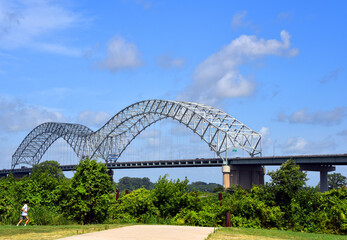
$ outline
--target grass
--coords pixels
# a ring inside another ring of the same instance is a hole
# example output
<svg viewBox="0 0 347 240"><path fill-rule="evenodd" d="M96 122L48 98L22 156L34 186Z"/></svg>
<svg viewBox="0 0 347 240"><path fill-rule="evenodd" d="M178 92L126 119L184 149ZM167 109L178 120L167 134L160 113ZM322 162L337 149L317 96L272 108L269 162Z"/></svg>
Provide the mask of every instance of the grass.
<svg viewBox="0 0 347 240"><path fill-rule="evenodd" d="M336 235L328 234L323 234L307 233L275 230L255 229L247 228L220 228L214 233L209 235L208 240L227 240L231 239L244 240L251 240L255 239L260 240L269 240L282 239L305 240L338 240L342 239L346 240L347 236Z"/></svg>
<svg viewBox="0 0 347 240"><path fill-rule="evenodd" d="M47 240L52 239L56 239L80 234L92 232L105 230L109 229L122 227L128 225L122 224L94 224L90 225L72 225L40 226L31 226L29 225L25 227L22 225L18 227L14 225L15 226L7 225L0 225L0 240L36 240L43 239Z"/></svg>

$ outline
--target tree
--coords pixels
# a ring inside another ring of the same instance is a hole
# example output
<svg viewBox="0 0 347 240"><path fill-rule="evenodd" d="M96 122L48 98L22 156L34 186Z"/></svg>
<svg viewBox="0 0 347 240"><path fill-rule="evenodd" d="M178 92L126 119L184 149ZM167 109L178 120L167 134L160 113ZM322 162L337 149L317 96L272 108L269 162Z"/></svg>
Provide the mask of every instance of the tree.
<svg viewBox="0 0 347 240"><path fill-rule="evenodd" d="M55 209L59 204L60 186L67 182L67 180L63 173L59 163L56 161L45 161L34 166L28 184L27 183L29 192L30 200L34 202L35 205L40 205L53 206Z"/></svg>
<svg viewBox="0 0 347 240"><path fill-rule="evenodd" d="M152 190L154 198L154 205L158 208L160 212L160 216L165 218L170 217L174 217L180 210L185 209L191 209L195 210L200 207L199 202L198 195L194 192L187 192L187 188L188 182L187 177L183 182L178 179L176 181L167 179L167 175L164 175L164 177L160 177L156 184L154 189Z"/></svg>
<svg viewBox="0 0 347 240"><path fill-rule="evenodd" d="M33 167L33 170L30 176L33 179L42 180L40 179L45 179L48 177L53 178L59 180L65 177L60 167L60 164L56 161L50 160L52 161L45 161L38 164Z"/></svg>
<svg viewBox="0 0 347 240"><path fill-rule="evenodd" d="M94 160L85 159L80 161L80 162L76 167L76 172L72 179L65 205L65 212L69 218L76 220L77 222L90 223L102 223L106 218L110 200L110 194L112 191L112 185L109 177L107 173L107 169L104 164L98 163Z"/></svg>
<svg viewBox="0 0 347 240"><path fill-rule="evenodd" d="M122 177L124 178L119 179L117 186L120 191L129 190L135 190L140 188L143 187L148 190L153 189L154 185L150 180L150 179L146 177L142 178Z"/></svg>
<svg viewBox="0 0 347 240"><path fill-rule="evenodd" d="M208 183L208 184L204 182L198 181L199 182L194 182L188 185L188 190L191 191L198 191L209 192L213 193L216 188L221 187L223 190L221 191L225 191L224 190L223 186L219 184L213 183Z"/></svg>
<svg viewBox="0 0 347 240"><path fill-rule="evenodd" d="M294 160L290 159L283 163L278 171L272 171L267 174L272 178L270 185L270 189L271 188L275 197L275 200L278 205L283 206L289 204L291 200L295 195L298 191L304 187L307 180L307 174L301 171L299 166L295 162Z"/></svg>
<svg viewBox="0 0 347 240"><path fill-rule="evenodd" d="M331 173L333 174L328 174L328 186L329 190L334 189L336 189L347 185L347 179L346 177L339 173Z"/></svg>

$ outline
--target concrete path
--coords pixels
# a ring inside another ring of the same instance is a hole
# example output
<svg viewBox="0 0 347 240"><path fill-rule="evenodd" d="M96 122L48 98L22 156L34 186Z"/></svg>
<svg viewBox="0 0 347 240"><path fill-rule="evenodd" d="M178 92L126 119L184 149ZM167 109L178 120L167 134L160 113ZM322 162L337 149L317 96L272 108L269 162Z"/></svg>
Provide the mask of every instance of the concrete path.
<svg viewBox="0 0 347 240"><path fill-rule="evenodd" d="M61 239L66 240L96 240L94 239L103 240L156 240L204 240L209 234L214 232L214 227L203 227L183 226L161 225L137 225L133 226L118 228L102 231L84 234L73 236Z"/></svg>

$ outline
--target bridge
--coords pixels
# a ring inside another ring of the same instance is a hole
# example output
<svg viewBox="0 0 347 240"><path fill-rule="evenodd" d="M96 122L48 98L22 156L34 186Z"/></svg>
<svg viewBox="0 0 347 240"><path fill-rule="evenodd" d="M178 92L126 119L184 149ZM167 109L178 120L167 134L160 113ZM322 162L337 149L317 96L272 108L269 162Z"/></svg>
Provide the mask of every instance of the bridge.
<svg viewBox="0 0 347 240"><path fill-rule="evenodd" d="M30 172L30 168L15 168L23 164L32 166L38 164L45 153L54 142L60 138L64 139L80 159L88 157L93 158L104 159L108 169L129 168L170 167L211 167L221 166L223 174L223 183L226 188L233 184L238 184L249 189L252 184L264 184L264 165L279 165L292 157L304 170L321 171L321 188L324 192L327 188L327 172L335 169L333 165L346 164L346 155L327 155L306 157L302 156L268 157L262 157L262 136L245 125L235 118L217 108L197 103L154 99L137 102L125 108L111 118L105 125L95 132L89 128L80 124L50 122L41 124L32 130L23 140L12 157L11 169L0 171L4 176L7 172L20 173ZM111 156L117 156L117 160L134 139L147 128L157 122L168 118L172 119L187 127L195 134L199 136L218 157L213 159L202 159L136 162L109 162ZM231 154L235 149L240 149L250 156L245 158L230 158ZM61 166L64 171L73 170L75 165Z"/></svg>

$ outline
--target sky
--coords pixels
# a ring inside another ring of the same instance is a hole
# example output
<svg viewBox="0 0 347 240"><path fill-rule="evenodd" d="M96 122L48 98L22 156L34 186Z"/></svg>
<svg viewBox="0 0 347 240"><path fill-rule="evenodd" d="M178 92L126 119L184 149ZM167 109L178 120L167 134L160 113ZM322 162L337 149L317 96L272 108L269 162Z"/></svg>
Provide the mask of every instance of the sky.
<svg viewBox="0 0 347 240"><path fill-rule="evenodd" d="M58 1L24 0L0 0L0 149L2 153L0 168L10 168L12 155L26 135L39 124L46 122L63 122L80 123L97 130L120 110L136 102L149 99L189 101L207 104L223 110L263 136L263 156L307 154L330 154L347 153L347 62L346 1L218 1L160 1L142 0L86 1L62 0ZM222 182L221 168L206 169L167 169L123 170L115 173L116 180L123 176L148 177L153 181L167 172L172 178L183 178L187 176L190 181ZM178 124L164 123L158 127L146 130L136 144L172 138L176 129L183 128ZM200 142L189 132L184 132L181 141ZM171 152L188 152L193 150L184 149L171 141ZM316 185L320 174L309 172L310 185ZM337 172L347 175L347 167L337 167ZM186 134L189 139L182 140Z"/></svg>

